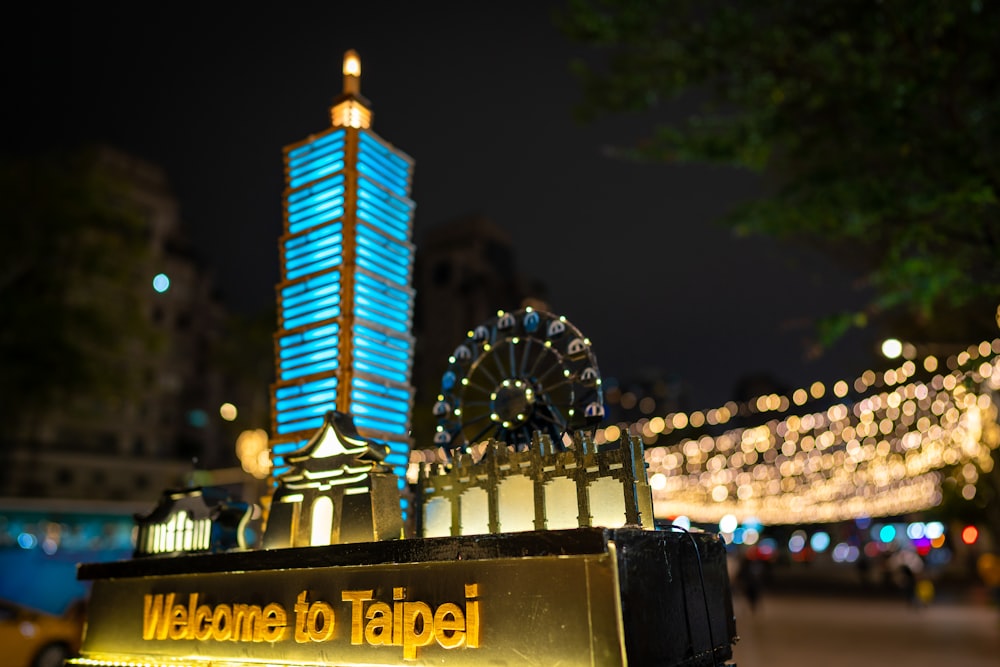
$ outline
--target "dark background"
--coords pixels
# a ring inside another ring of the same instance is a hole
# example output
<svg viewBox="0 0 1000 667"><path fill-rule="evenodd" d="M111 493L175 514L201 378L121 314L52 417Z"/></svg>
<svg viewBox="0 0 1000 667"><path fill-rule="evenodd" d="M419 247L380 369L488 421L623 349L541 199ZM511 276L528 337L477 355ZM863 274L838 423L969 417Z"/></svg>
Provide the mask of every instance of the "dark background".
<svg viewBox="0 0 1000 667"><path fill-rule="evenodd" d="M250 3L143 3L45 4L10 11L5 32L4 152L27 153L102 141L163 166L171 182L191 237L231 308L248 313L271 306L278 277L276 238L281 234L282 147L328 127L328 107L340 89L342 52L352 47L362 55L362 92L372 103L375 132L415 158L416 240L433 225L469 213L483 213L511 233L521 274L547 284L549 303L592 339L604 377L631 377L653 368L686 381L694 407L713 407L729 399L739 378L763 371L791 389L818 380L852 379L873 363L875 330L851 334L817 357L812 343L815 318L861 303L854 276L813 249L783 245L769 239L737 238L716 220L734 204L759 195L768 186L759 176L720 167L636 164L608 156L607 147L640 139L650 117L624 117L583 125L572 120L579 93L569 69L569 59L582 53L555 29L550 14L562 3L282 3L251 9Z"/></svg>

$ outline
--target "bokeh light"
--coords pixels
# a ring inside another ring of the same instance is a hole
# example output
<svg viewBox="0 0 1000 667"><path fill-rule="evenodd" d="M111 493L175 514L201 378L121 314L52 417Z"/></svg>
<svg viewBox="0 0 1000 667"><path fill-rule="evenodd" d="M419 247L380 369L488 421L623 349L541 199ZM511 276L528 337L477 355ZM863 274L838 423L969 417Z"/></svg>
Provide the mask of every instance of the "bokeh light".
<svg viewBox="0 0 1000 667"><path fill-rule="evenodd" d="M815 532L810 539L810 546L815 552L820 553L824 552L828 547L831 540L829 534L824 531Z"/></svg>
<svg viewBox="0 0 1000 667"><path fill-rule="evenodd" d="M889 359L897 359L902 355L903 349L902 342L894 338L888 338L881 343L881 351L884 356Z"/></svg>
<svg viewBox="0 0 1000 667"><path fill-rule="evenodd" d="M238 415L238 410L232 403L226 402L221 405L219 409L220 415L225 421L234 421Z"/></svg>
<svg viewBox="0 0 1000 667"><path fill-rule="evenodd" d="M738 520L736 516L732 514L726 514L719 520L719 530L724 533L733 533L738 525Z"/></svg>
<svg viewBox="0 0 1000 667"><path fill-rule="evenodd" d="M152 284L155 291L159 293L165 293L170 287L171 283L169 277L163 273L158 273L153 279Z"/></svg>
<svg viewBox="0 0 1000 667"><path fill-rule="evenodd" d="M931 521L926 524L924 534L928 537L933 540L943 536L944 534L944 524L938 521Z"/></svg>

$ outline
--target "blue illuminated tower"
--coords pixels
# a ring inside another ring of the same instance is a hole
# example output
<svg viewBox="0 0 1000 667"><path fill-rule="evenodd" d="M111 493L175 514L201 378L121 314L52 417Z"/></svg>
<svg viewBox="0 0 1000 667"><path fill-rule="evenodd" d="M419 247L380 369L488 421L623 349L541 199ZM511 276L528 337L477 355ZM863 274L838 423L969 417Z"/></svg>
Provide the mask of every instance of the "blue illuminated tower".
<svg viewBox="0 0 1000 667"><path fill-rule="evenodd" d="M331 108L332 127L284 149L286 182L284 198L284 232L279 241L282 280L277 287L276 381L272 388L272 476L287 471L286 456L303 448L331 409L351 414L360 435L387 443L391 452L386 460L397 475L402 489L410 450L411 373L414 344L411 332L414 292L410 285L415 248L410 241L415 204L409 197L414 161L371 131L371 112L359 89L360 61L353 50L344 55L344 89Z"/></svg>

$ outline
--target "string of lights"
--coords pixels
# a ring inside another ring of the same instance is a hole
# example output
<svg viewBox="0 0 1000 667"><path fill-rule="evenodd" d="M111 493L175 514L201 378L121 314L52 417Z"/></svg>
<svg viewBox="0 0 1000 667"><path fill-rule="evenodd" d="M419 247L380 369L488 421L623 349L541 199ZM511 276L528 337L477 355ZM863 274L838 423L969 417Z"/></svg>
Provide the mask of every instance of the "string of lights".
<svg viewBox="0 0 1000 667"><path fill-rule="evenodd" d="M760 396L744 404L731 403L705 411L678 412L597 430L596 443L616 441L626 430L644 440L656 515L663 517L685 515L698 522L716 522L723 516L754 517L767 524L837 521L862 516L887 516L928 509L940 502L941 471L952 466L959 468L964 498L973 499L978 473L992 470L991 452L1000 444L1000 429L993 395L1000 387L1000 343L999 339L968 348L944 361L948 372L937 372L940 365L936 357L925 357L920 380L915 360L907 359L900 367L880 372L867 370L850 383L843 379L832 384L833 404L815 409L826 395L826 386L818 382L785 395ZM759 425L730 427L721 433L707 433L740 417L742 422L770 415L776 416Z"/></svg>

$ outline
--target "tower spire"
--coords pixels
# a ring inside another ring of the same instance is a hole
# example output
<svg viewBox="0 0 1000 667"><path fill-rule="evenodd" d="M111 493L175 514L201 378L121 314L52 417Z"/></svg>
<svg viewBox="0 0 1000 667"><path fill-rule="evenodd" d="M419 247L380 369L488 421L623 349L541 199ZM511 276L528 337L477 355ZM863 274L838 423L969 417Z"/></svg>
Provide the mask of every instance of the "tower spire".
<svg viewBox="0 0 1000 667"><path fill-rule="evenodd" d="M331 110L331 122L334 127L370 128L371 123L371 112L368 101L360 94L360 84L361 64L359 55L355 50L350 49L344 53L343 66L343 91L335 100Z"/></svg>
<svg viewBox="0 0 1000 667"><path fill-rule="evenodd" d="M360 96L360 81L361 67L360 58L355 50L350 49L344 53L343 68L343 95Z"/></svg>

